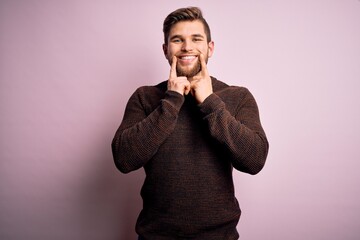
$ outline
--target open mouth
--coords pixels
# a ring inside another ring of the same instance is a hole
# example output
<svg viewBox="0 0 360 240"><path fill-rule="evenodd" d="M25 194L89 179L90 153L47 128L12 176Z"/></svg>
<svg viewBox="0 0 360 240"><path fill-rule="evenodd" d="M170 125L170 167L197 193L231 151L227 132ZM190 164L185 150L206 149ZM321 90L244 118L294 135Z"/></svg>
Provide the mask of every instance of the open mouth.
<svg viewBox="0 0 360 240"><path fill-rule="evenodd" d="M190 56L180 56L180 59L185 60L192 60L196 58L197 57L192 55Z"/></svg>
<svg viewBox="0 0 360 240"><path fill-rule="evenodd" d="M183 63L190 63L197 59L197 56L195 55L187 55L183 56L179 56L178 59Z"/></svg>

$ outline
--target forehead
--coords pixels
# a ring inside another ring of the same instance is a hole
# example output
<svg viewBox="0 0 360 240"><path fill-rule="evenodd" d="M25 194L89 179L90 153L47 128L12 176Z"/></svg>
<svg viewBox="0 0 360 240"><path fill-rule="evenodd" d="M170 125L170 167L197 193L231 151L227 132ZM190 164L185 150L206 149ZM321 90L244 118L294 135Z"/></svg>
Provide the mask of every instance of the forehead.
<svg viewBox="0 0 360 240"><path fill-rule="evenodd" d="M193 20L195 21L181 21L172 26L169 33L169 37L176 35L179 35L185 37L195 35L201 35L206 36L204 27L202 22L198 20Z"/></svg>

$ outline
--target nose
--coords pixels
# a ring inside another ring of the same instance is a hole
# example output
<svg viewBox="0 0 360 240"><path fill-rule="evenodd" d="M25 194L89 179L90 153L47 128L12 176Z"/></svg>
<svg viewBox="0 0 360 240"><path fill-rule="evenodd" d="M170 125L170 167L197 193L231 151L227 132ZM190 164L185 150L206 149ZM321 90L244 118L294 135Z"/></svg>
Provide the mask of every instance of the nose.
<svg viewBox="0 0 360 240"><path fill-rule="evenodd" d="M193 48L193 46L192 41L188 40L184 40L182 46L181 50L185 52L191 51Z"/></svg>

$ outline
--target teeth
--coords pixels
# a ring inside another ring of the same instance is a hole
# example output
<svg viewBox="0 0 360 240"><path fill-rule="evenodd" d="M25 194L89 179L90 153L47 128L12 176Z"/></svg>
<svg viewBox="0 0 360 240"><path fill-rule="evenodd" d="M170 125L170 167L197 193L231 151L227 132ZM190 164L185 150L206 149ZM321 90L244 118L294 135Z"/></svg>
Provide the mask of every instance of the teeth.
<svg viewBox="0 0 360 240"><path fill-rule="evenodd" d="M190 60L195 58L195 56L184 56L182 57L181 58L181 59L186 60Z"/></svg>

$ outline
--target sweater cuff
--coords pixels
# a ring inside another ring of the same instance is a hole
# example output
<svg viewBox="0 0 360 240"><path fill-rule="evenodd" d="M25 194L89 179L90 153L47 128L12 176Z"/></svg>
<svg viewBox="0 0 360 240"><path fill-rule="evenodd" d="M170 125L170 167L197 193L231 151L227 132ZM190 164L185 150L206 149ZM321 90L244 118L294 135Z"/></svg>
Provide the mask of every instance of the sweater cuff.
<svg viewBox="0 0 360 240"><path fill-rule="evenodd" d="M202 103L198 105L200 109L201 112L205 115L207 115L212 113L221 108L224 104L220 97L218 96L214 93L213 93L207 97Z"/></svg>

